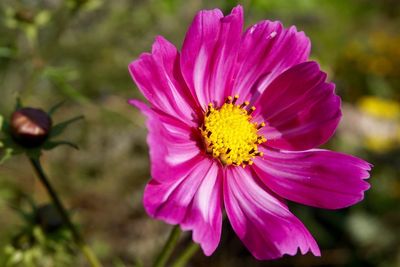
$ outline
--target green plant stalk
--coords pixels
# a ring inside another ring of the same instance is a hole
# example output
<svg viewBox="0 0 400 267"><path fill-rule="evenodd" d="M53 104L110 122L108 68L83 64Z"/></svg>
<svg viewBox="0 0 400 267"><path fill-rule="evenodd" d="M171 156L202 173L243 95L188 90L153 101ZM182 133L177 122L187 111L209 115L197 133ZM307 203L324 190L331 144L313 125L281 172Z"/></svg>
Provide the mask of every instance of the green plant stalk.
<svg viewBox="0 0 400 267"><path fill-rule="evenodd" d="M200 248L198 244L191 242L192 243L188 246L186 248L182 253L172 265L172 267L182 267L186 266L186 264L194 255L199 249Z"/></svg>
<svg viewBox="0 0 400 267"><path fill-rule="evenodd" d="M179 239L180 235L180 230L179 225L176 225L172 230L169 237L164 246L153 265L153 267L164 267L172 253Z"/></svg>
<svg viewBox="0 0 400 267"><path fill-rule="evenodd" d="M31 157L28 157L37 175L42 183L45 187L53 202L55 206L59 212L65 224L70 230L77 245L90 264L91 267L102 267L100 262L95 255L91 249L86 243L82 236L73 224L67 212L57 194L50 183L42 167L39 159L35 159Z"/></svg>

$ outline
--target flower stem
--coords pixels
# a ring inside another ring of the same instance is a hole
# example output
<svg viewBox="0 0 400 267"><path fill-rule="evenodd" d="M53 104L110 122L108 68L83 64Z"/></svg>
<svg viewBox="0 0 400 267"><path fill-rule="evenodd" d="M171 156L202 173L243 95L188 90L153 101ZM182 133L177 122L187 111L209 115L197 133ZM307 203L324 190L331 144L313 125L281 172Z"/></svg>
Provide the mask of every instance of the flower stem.
<svg viewBox="0 0 400 267"><path fill-rule="evenodd" d="M176 225L172 230L169 237L164 246L162 250L158 256L154 264L153 263L153 267L164 267L172 253L179 239L180 235L180 230L179 225Z"/></svg>
<svg viewBox="0 0 400 267"><path fill-rule="evenodd" d="M199 249L199 245L195 243L192 242L183 252L173 264L172 267L182 267L186 266L186 264L193 256L198 250Z"/></svg>
<svg viewBox="0 0 400 267"><path fill-rule="evenodd" d="M77 229L73 224L67 212L57 194L50 183L41 165L40 160L35 158L29 157L29 159L37 175L42 183L45 187L53 202L55 206L62 218L64 223L68 227L71 232L74 239L77 245L86 258L89 263L91 267L103 267L99 261L93 252L90 248L85 242L84 238L81 235Z"/></svg>

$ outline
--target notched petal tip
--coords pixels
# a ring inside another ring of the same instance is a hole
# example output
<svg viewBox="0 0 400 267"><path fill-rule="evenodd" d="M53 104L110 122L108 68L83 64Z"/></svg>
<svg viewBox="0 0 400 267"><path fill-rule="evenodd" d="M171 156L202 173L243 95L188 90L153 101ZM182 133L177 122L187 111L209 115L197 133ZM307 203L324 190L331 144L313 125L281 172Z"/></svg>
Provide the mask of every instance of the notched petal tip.
<svg viewBox="0 0 400 267"><path fill-rule="evenodd" d="M231 22L231 20L237 18L243 21L243 7L240 5L239 5L235 7L231 10L231 13L223 18L222 17L222 22Z"/></svg>

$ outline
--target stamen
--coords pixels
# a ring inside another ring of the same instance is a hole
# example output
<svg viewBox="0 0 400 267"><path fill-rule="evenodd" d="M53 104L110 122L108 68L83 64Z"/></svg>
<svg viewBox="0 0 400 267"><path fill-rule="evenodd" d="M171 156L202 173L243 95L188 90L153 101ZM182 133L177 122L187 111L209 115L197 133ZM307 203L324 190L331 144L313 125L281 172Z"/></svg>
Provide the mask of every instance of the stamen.
<svg viewBox="0 0 400 267"><path fill-rule="evenodd" d="M241 109L242 107L242 109L247 106L249 105L249 101L247 101L243 102L240 106Z"/></svg>
<svg viewBox="0 0 400 267"><path fill-rule="evenodd" d="M266 124L262 123L251 122L252 117L250 116L255 109L254 105L248 111L244 108L249 105L249 101L245 101L240 105L236 104L240 96L236 95L234 97L230 96L226 97L224 102L221 107L215 108L210 102L206 111L203 124L198 128L203 138L206 153L219 160L223 166L229 165L245 167L254 163L252 159L263 154L257 150L258 145L266 141L266 138L256 132Z"/></svg>
<svg viewBox="0 0 400 267"><path fill-rule="evenodd" d="M252 106L248 112L248 115L250 115L255 111L256 107L254 106Z"/></svg>
<svg viewBox="0 0 400 267"><path fill-rule="evenodd" d="M266 124L263 122L257 126L257 130L259 130L264 127L265 127Z"/></svg>
<svg viewBox="0 0 400 267"><path fill-rule="evenodd" d="M233 104L235 104L239 97L239 95L235 95L233 100L232 103Z"/></svg>
<svg viewBox="0 0 400 267"><path fill-rule="evenodd" d="M263 136L259 136L257 142L259 144L266 142L266 140Z"/></svg>

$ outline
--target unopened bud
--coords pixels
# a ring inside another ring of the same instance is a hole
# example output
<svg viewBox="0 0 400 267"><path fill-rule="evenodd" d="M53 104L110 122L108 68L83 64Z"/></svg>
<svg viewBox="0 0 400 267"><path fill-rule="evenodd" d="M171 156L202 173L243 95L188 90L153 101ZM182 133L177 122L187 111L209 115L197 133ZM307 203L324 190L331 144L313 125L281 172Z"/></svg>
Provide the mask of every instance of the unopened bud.
<svg viewBox="0 0 400 267"><path fill-rule="evenodd" d="M12 114L10 123L11 133L16 142L25 147L33 148L39 146L44 143L49 134L52 125L52 121L50 117L47 113L40 109L30 108L22 108L17 110Z"/></svg>

